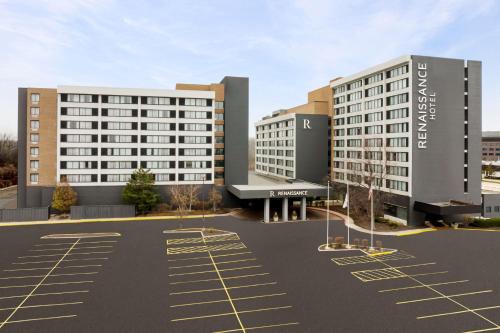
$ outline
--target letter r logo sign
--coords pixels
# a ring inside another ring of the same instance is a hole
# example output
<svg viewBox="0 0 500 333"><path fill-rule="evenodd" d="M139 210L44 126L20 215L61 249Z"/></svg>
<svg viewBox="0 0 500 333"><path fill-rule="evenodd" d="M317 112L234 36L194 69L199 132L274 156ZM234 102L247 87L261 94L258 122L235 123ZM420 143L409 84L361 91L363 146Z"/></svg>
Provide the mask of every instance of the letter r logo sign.
<svg viewBox="0 0 500 333"><path fill-rule="evenodd" d="M304 127L302 128L307 129L311 129L310 122L310 120L308 119L304 119Z"/></svg>

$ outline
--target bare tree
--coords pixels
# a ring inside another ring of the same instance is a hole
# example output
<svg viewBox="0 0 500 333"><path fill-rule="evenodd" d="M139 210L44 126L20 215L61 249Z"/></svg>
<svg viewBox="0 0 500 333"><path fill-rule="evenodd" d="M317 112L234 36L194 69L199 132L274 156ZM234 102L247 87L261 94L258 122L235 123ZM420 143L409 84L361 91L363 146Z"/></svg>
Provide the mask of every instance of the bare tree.
<svg viewBox="0 0 500 333"><path fill-rule="evenodd" d="M199 201L199 197L201 188L199 185L190 184L185 187L186 194L188 199L188 210L191 211L193 207L197 205Z"/></svg>
<svg viewBox="0 0 500 333"><path fill-rule="evenodd" d="M214 214L216 211L217 207L222 201L222 194L217 190L215 186L209 191L208 198L209 204L211 204L213 208Z"/></svg>
<svg viewBox="0 0 500 333"><path fill-rule="evenodd" d="M178 211L181 218L185 215L188 206L189 200L186 190L185 191L184 186L176 185L177 186L172 186L169 188L169 192L171 199L172 205L176 207Z"/></svg>
<svg viewBox="0 0 500 333"><path fill-rule="evenodd" d="M1 134L0 137L0 188L6 187L17 184L17 141L11 136L7 134Z"/></svg>

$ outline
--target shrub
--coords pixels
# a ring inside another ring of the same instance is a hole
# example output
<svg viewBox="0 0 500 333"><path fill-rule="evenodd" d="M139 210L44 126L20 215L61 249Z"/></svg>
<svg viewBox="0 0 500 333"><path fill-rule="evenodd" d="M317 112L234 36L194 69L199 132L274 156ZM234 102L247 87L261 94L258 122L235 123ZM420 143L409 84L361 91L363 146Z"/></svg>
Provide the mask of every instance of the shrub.
<svg viewBox="0 0 500 333"><path fill-rule="evenodd" d="M473 223L469 224L472 226L476 227L483 228L500 227L500 218L490 218L488 219L475 219Z"/></svg>
<svg viewBox="0 0 500 333"><path fill-rule="evenodd" d="M60 182L56 187L53 194L52 201L52 207L57 210L63 213L67 213L71 210L69 208L77 203L77 194L71 187L67 182Z"/></svg>
<svg viewBox="0 0 500 333"><path fill-rule="evenodd" d="M122 192L122 198L125 203L134 205L139 213L150 211L160 202L160 195L153 190L154 181L154 175L149 172L151 171L140 168L134 172Z"/></svg>

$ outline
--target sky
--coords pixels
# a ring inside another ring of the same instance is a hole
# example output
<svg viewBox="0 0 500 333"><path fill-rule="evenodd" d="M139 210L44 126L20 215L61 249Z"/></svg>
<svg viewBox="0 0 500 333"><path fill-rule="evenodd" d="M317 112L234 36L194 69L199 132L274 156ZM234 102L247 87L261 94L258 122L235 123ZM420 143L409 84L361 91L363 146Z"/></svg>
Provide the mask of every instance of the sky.
<svg viewBox="0 0 500 333"><path fill-rule="evenodd" d="M305 104L308 91L327 85L332 78L353 74L366 68L406 54L413 54L479 60L483 61L483 130L500 130L500 1L492 0L400 0L367 1L357 0L275 0L133 1L119 0L0 0L0 131L17 135L17 87L55 87L59 85L79 85L173 89L176 82L195 83L217 83L225 76L247 76L250 80L250 128L253 135L253 122L275 110Z"/></svg>

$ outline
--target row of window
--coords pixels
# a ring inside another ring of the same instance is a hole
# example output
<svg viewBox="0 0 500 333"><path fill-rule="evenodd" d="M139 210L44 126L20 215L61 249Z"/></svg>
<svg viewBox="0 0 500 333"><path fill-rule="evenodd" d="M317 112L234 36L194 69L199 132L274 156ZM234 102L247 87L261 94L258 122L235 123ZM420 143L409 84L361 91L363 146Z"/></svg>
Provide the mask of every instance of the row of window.
<svg viewBox="0 0 500 333"><path fill-rule="evenodd" d="M98 176L97 174L60 174L60 181L66 181L70 183L88 183L97 182ZM178 181L210 181L213 176L209 173L184 173L182 174L178 174ZM127 182L131 178L131 174L102 174L101 177L101 182ZM154 175L155 181L175 181L176 175L172 173L159 173ZM31 182L38 182L38 174L31 174Z"/></svg>
<svg viewBox="0 0 500 333"><path fill-rule="evenodd" d="M277 150L269 149L271 150L263 149L257 149L256 152L256 154L261 155L272 155L279 156L294 157L294 151L292 150Z"/></svg>
<svg viewBox="0 0 500 333"><path fill-rule="evenodd" d="M61 102L82 103L99 103L99 95L83 94L61 94ZM101 95L101 102L109 104L139 104L139 97L137 96L111 95ZM141 105L176 105L176 97L143 97L140 98ZM188 106L211 107L213 102L212 99L194 98L178 98L179 103L178 104L182 106ZM32 94L31 99L33 104L37 104L40 98L39 94ZM221 109L225 108L223 102L217 102L217 108Z"/></svg>
<svg viewBox="0 0 500 333"><path fill-rule="evenodd" d="M61 121L61 129L99 129L99 122L95 121ZM108 130L137 130L139 124L135 122L101 122L101 129ZM141 130L158 131L176 131L176 123L141 122ZM203 123L180 123L178 127L179 131L212 131L212 125ZM35 130L39 128L39 121L31 121L31 128ZM224 131L224 125L215 125L215 131Z"/></svg>
<svg viewBox="0 0 500 333"><path fill-rule="evenodd" d="M363 131L363 127L353 127L345 129L334 129L334 136L337 137L344 136L345 133L347 133L347 136L353 136L362 135ZM405 133L409 131L409 124L405 122L406 123L401 123L389 124L385 125L386 129L386 133ZM364 133L368 135L383 134L384 125L373 125L369 126L364 126ZM356 122L362 118L352 118L353 124L355 120Z"/></svg>
<svg viewBox="0 0 500 333"><path fill-rule="evenodd" d="M294 167L294 161L292 160L287 160L271 158L263 157L256 157L256 162L266 163L269 164L274 164L289 167Z"/></svg>
<svg viewBox="0 0 500 333"><path fill-rule="evenodd" d="M60 161L60 169L98 169L98 161ZM101 161L101 169L136 169L138 165L138 161ZM140 161L140 167L147 169L175 169L176 161ZM212 167L212 161L178 161L178 168L187 169L204 169ZM31 162L31 169L37 169L39 161L35 160ZM224 166L225 165L216 162L216 167Z"/></svg>
<svg viewBox="0 0 500 333"><path fill-rule="evenodd" d="M256 164L256 170L260 171L267 172L291 178L295 177L294 176L294 172L290 170L285 170L281 168L278 168L264 165Z"/></svg>
<svg viewBox="0 0 500 333"><path fill-rule="evenodd" d="M286 120L273 123L269 124L256 126L256 132L259 132L268 130L279 129L277 128L293 127L294 125L294 120L292 119L288 119L290 120Z"/></svg>
<svg viewBox="0 0 500 333"><path fill-rule="evenodd" d="M264 133L260 133L256 134L256 139L276 138L283 137L293 137L294 135L294 130L292 129L288 129L290 130L281 130L272 132Z"/></svg>
<svg viewBox="0 0 500 333"><path fill-rule="evenodd" d="M345 147L347 142L347 147L363 147L362 139L349 139L345 140L341 139L342 140L333 140L334 147ZM405 137L398 137L394 138L386 138L386 147L408 147L409 138ZM383 147L383 138L370 138L364 140L364 147Z"/></svg>
<svg viewBox="0 0 500 333"><path fill-rule="evenodd" d="M64 148L60 148L60 156L98 156L98 148L78 147L66 147ZM101 156L137 156L138 152L138 148L101 148ZM176 156L175 148L140 148L140 156ZM212 149L208 148L178 148L178 156L212 156ZM224 148L215 148L215 155L224 155ZM39 152L38 148L34 147L31 150L31 156L38 156Z"/></svg>
<svg viewBox="0 0 500 333"><path fill-rule="evenodd" d="M294 147L294 140L273 140L269 141L257 141L256 144L257 147Z"/></svg>
<svg viewBox="0 0 500 333"><path fill-rule="evenodd" d="M386 161L403 162L408 162L409 157L408 152L386 152ZM344 158L346 157L352 159L362 159L363 157L362 151L351 151L336 150L334 153L334 157L339 158ZM382 152L378 151L369 151L365 153L365 159L382 160Z"/></svg>

